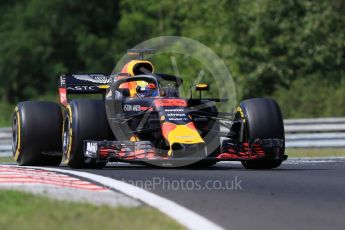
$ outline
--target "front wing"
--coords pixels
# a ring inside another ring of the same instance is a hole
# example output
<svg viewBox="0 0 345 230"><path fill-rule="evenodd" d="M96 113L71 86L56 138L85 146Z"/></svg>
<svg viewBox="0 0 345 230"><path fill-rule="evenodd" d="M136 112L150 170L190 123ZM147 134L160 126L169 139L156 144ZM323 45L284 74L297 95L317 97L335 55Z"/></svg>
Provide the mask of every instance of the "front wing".
<svg viewBox="0 0 345 230"><path fill-rule="evenodd" d="M280 150L284 147L284 141L280 139L259 139L251 143L235 143L230 140L224 140L221 145L217 154L205 155L190 156L188 154L184 157L179 156L178 158L171 157L166 155L161 155L158 150L154 147L150 141L89 141L91 140L84 141L84 155L88 162L115 162L119 161L126 162L146 162L148 163L158 161L178 161L182 160L195 161L203 160L218 161L233 161L254 160L264 158L268 153L267 149L275 149L274 156L272 156L276 159L286 160L286 155L280 155L283 151ZM269 154L273 154L271 150Z"/></svg>

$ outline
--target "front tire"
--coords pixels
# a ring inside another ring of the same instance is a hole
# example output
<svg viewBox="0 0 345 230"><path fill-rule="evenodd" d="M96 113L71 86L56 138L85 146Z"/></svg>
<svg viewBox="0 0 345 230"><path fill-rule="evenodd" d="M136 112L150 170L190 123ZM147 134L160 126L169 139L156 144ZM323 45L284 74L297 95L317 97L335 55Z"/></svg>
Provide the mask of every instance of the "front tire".
<svg viewBox="0 0 345 230"><path fill-rule="evenodd" d="M104 101L98 100L73 100L67 108L65 114L63 129L63 148L65 163L72 168L104 168L106 163L87 162L88 159L84 156L84 140L100 141L113 139L112 133L107 120Z"/></svg>
<svg viewBox="0 0 345 230"><path fill-rule="evenodd" d="M17 104L13 117L12 128L12 145L14 160L21 166L57 166L61 163L62 157L62 140L61 136L62 130L62 112L60 107L58 104L50 102L28 101Z"/></svg>
<svg viewBox="0 0 345 230"><path fill-rule="evenodd" d="M282 139L284 143L282 148L265 148L266 157L261 159L244 161L241 162L243 166L247 169L270 169L279 167L281 165L285 150L285 140L284 127L282 115L281 111L278 104L274 100L270 99L262 98L256 98L252 99L249 99L242 102L239 107L236 116L244 121L245 128L244 131L244 137L246 142L253 143L257 139Z"/></svg>

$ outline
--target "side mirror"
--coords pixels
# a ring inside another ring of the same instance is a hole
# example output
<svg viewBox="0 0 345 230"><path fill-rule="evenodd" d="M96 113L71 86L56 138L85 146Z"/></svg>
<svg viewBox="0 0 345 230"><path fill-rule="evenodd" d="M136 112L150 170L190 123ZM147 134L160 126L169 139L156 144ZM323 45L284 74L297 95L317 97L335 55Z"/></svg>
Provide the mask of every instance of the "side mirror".
<svg viewBox="0 0 345 230"><path fill-rule="evenodd" d="M208 91L209 89L209 85L205 83L200 83L198 84L197 84L194 86L196 91L199 91L199 100L201 100L201 92L204 91ZM191 86L190 89L190 97L191 95L190 99L192 99L192 90L193 86Z"/></svg>
<svg viewBox="0 0 345 230"><path fill-rule="evenodd" d="M208 91L209 89L209 85L204 83L200 83L195 86L195 90L200 91Z"/></svg>

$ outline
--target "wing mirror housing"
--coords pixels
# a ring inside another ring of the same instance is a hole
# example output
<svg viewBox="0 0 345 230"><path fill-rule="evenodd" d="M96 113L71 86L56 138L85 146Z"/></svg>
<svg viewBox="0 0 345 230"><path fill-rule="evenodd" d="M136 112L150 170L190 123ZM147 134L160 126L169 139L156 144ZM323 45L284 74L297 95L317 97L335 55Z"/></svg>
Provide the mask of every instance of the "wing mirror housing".
<svg viewBox="0 0 345 230"><path fill-rule="evenodd" d="M198 91L208 91L209 89L209 85L205 83L200 83L196 85L195 86L195 90Z"/></svg>

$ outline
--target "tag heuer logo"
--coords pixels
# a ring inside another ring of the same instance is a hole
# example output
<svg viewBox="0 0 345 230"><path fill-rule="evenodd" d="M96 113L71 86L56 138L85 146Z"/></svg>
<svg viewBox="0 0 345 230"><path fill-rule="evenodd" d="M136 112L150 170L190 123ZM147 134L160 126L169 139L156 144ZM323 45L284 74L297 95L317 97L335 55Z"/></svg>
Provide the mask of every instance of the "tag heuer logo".
<svg viewBox="0 0 345 230"><path fill-rule="evenodd" d="M141 111L141 106L139 105L130 105L126 104L128 105L124 105L124 111L137 111L135 112L139 111L137 112Z"/></svg>

